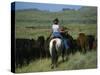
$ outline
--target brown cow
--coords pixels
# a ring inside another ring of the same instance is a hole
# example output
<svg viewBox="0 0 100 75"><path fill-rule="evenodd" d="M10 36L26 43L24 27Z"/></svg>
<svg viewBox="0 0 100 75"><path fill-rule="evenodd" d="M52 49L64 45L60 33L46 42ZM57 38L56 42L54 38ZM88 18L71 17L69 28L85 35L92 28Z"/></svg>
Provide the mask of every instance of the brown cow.
<svg viewBox="0 0 100 75"><path fill-rule="evenodd" d="M85 33L79 33L77 40L77 42L78 48L81 52L86 53L86 50L88 45L87 41L87 37L86 37Z"/></svg>
<svg viewBox="0 0 100 75"><path fill-rule="evenodd" d="M94 35L93 35L87 35L88 44L89 50L96 49L96 43L97 45L96 40Z"/></svg>
<svg viewBox="0 0 100 75"><path fill-rule="evenodd" d="M93 49L97 49L97 42L96 39L93 43Z"/></svg>

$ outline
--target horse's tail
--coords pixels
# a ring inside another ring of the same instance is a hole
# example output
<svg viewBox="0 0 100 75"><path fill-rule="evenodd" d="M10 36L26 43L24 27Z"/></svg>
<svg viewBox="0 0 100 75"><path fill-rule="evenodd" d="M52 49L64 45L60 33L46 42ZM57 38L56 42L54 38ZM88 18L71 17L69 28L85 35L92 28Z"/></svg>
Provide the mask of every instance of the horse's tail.
<svg viewBox="0 0 100 75"><path fill-rule="evenodd" d="M53 41L52 50L52 55L56 55L57 52L56 47L56 40Z"/></svg>
<svg viewBox="0 0 100 75"><path fill-rule="evenodd" d="M58 58L56 46L57 43L55 39L52 43L53 44L52 47L52 63L55 64L57 63Z"/></svg>
<svg viewBox="0 0 100 75"><path fill-rule="evenodd" d="M53 41L53 46L57 45L56 44L56 40Z"/></svg>

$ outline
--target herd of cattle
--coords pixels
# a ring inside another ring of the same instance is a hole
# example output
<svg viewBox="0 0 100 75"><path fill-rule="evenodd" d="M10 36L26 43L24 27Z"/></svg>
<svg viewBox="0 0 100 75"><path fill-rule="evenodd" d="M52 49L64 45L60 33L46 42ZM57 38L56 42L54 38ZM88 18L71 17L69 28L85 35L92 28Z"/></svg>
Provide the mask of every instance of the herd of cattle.
<svg viewBox="0 0 100 75"><path fill-rule="evenodd" d="M16 59L15 57L16 61L15 60L16 64L16 67L21 66L24 64L29 64L31 60L39 59L44 58L50 57L49 50L48 51L49 47L48 49L49 44L49 40L45 39L44 36L39 36L37 40L31 39L16 39L16 51L15 49L16 53ZM73 37L71 35L67 34L67 39L69 39L68 43L69 47L68 53L70 54L71 53L75 53L76 51L80 51L85 53L86 52L90 50L98 48L96 47L97 45L97 39L96 41L95 36L91 35L85 35L84 33L80 33L77 38L78 39L73 39Z"/></svg>

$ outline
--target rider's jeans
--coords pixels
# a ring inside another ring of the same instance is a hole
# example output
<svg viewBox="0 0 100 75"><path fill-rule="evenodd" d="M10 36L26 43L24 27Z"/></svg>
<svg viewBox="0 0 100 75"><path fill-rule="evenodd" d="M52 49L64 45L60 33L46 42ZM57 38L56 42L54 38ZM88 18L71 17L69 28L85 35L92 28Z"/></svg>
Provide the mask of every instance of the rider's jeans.
<svg viewBox="0 0 100 75"><path fill-rule="evenodd" d="M63 38L60 33L61 32L53 32L53 37L60 37L62 39Z"/></svg>
<svg viewBox="0 0 100 75"><path fill-rule="evenodd" d="M53 37L60 37L62 40L63 44L66 50L67 49L69 48L68 43L68 39L62 37L60 33L61 32L53 32Z"/></svg>
<svg viewBox="0 0 100 75"><path fill-rule="evenodd" d="M63 41L65 49L68 49L69 48L68 43L68 39L63 38Z"/></svg>

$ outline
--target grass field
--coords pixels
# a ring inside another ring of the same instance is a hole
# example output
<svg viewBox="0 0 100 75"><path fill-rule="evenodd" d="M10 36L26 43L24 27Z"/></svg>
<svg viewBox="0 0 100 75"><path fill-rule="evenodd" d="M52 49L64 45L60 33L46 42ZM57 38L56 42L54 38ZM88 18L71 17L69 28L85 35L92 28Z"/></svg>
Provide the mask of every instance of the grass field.
<svg viewBox="0 0 100 75"><path fill-rule="evenodd" d="M60 25L68 28L69 29L69 33L75 40L78 36L78 33L82 32L86 34L87 35L94 35L97 40L97 23L95 22L97 18L95 10L97 9L93 8L89 8L87 9L82 11L81 11L82 9L78 11L73 10L69 11L57 12L40 11L28 10L16 11L15 18L15 32L16 38L18 38L37 39L39 35L40 37L41 35L45 37L45 40L48 37L51 31L51 27L53 19L57 18L55 17L59 18L60 22ZM64 62L61 62L61 56L59 59L59 66L55 69L51 69L50 66L50 58L38 59L34 61L32 61L27 65L23 64L23 66L21 67L16 68L16 73L29 72L53 71L64 70L69 70L86 69L97 68L97 50L94 50L90 52L85 53L87 54L82 54L78 52L77 51L74 55L70 55L69 58L69 60ZM88 11L88 9L91 9L91 10Z"/></svg>
<svg viewBox="0 0 100 75"><path fill-rule="evenodd" d="M43 36L46 38L48 37L51 31L51 27L49 28L37 28L39 27L35 28L31 28L21 27L16 27L16 38L24 38L33 39L31 38L37 39L37 37L42 35ZM91 34L89 35L94 35L96 38L97 34L96 31L97 33L97 29L96 25L88 25L82 24L84 25L76 24L78 25L69 24L71 25L66 25L64 26L70 29L69 32L69 34L74 38L76 39L78 36L79 32L82 32L88 35Z"/></svg>
<svg viewBox="0 0 100 75"><path fill-rule="evenodd" d="M96 18L97 12L96 14L96 10L95 6L94 8L89 7L91 8L87 8L87 7L85 8L81 8L81 9L76 11L74 10L65 11L59 12L52 12L44 11L28 10L24 10L16 11L15 19L16 33L16 38L33 38L37 39L37 36L42 35L45 37L46 37L50 34L52 23L52 21L56 18L58 18L60 21L60 26L64 26L70 29L69 31L72 36L76 38L79 32L83 32L87 34L91 34L97 36L96 33L97 28L96 24L97 26L96 22L97 16Z"/></svg>
<svg viewBox="0 0 100 75"><path fill-rule="evenodd" d="M39 59L35 61L30 61L32 62L28 65L24 65L23 67L19 68L16 69L17 74L18 73L23 72L40 72L49 71L53 71L68 70L73 70L86 69L90 69L97 68L97 54L96 50L91 51L93 52L89 52L85 54L81 54L80 52L75 53L77 54L71 55L69 56L69 60L68 61L62 62L61 57L59 57L59 61L58 62L59 64L57 68L53 69L52 70L50 66L51 62L51 59L50 58L40 59Z"/></svg>

